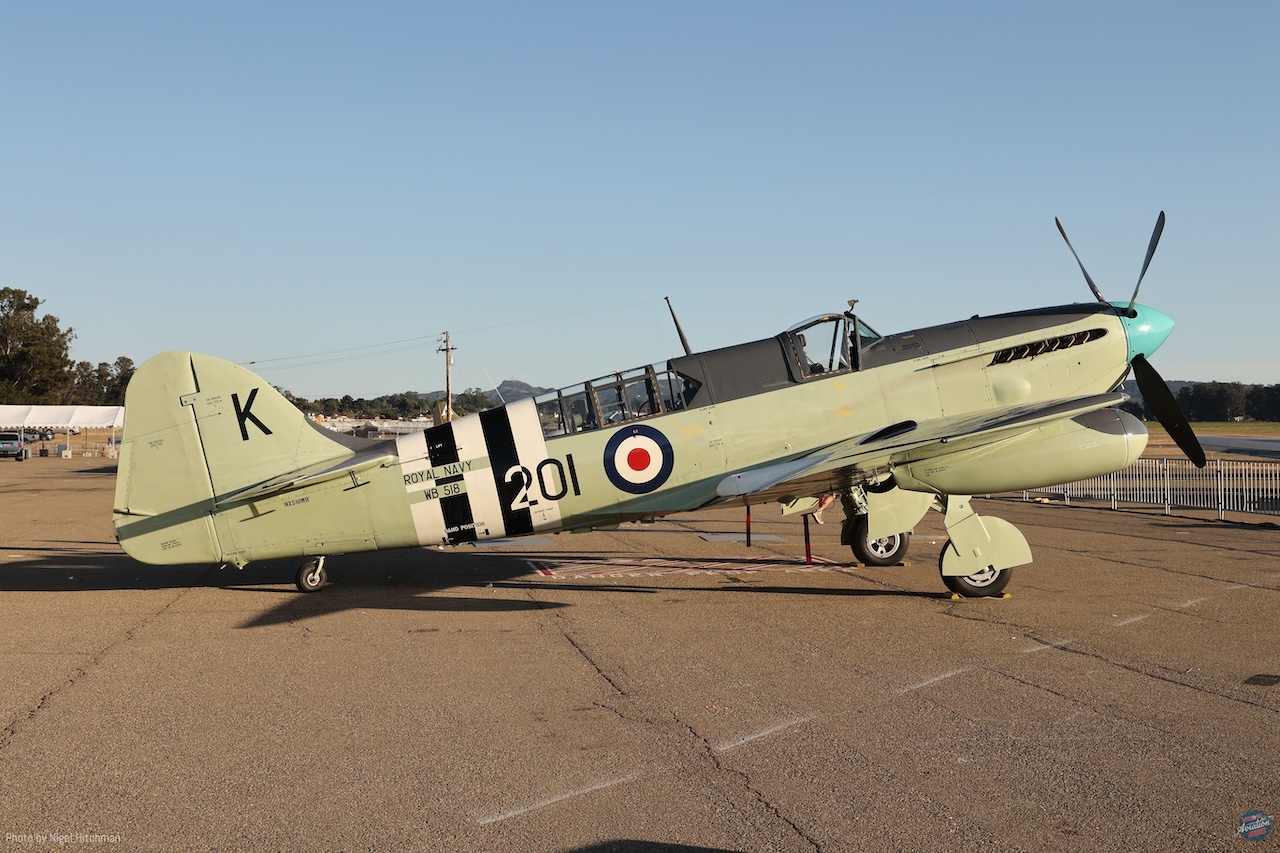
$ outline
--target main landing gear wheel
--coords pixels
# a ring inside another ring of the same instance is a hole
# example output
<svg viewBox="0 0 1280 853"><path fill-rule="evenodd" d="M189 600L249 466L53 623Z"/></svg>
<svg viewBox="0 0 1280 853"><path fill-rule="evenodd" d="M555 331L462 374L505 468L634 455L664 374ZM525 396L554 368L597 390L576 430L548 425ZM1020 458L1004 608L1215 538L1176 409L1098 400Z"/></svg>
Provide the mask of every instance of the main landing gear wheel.
<svg viewBox="0 0 1280 853"><path fill-rule="evenodd" d="M874 540L868 539L868 515L857 515L852 519L851 548L857 560L867 566L878 567L892 566L903 562L908 550L910 541L910 532L906 531Z"/></svg>
<svg viewBox="0 0 1280 853"><path fill-rule="evenodd" d="M953 546L948 542L939 558L939 570L943 583L952 593L965 597L994 597L1002 594L1011 580L1012 569L997 570L989 567L972 575L962 576L942 574L942 564L946 549Z"/></svg>
<svg viewBox="0 0 1280 853"><path fill-rule="evenodd" d="M296 585L301 592L308 593L316 592L323 588L327 582L327 574L324 568L325 557L320 557L305 564L298 570L295 580Z"/></svg>

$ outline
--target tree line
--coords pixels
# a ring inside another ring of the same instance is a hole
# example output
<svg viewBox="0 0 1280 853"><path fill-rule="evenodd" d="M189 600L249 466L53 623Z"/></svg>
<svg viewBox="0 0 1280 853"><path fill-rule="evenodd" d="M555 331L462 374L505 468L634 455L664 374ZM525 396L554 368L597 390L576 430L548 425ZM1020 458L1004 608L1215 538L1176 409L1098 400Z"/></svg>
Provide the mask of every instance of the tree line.
<svg viewBox="0 0 1280 853"><path fill-rule="evenodd" d="M1175 395L1178 405L1188 421L1199 422L1280 421L1280 385L1248 385L1237 382L1215 382L1184 384ZM1157 420L1140 396L1120 406L1143 420Z"/></svg>
<svg viewBox="0 0 1280 853"><path fill-rule="evenodd" d="M296 396L284 389L277 388L284 396L305 413L322 415L328 418L341 416L364 419L410 420L420 415L427 414L444 395L426 395L415 392L405 392L381 396L373 399L357 398L346 395L340 398L329 397L310 400ZM497 402L479 388L470 388L453 395L452 411L459 415L480 411L494 406Z"/></svg>
<svg viewBox="0 0 1280 853"><path fill-rule="evenodd" d="M1246 385L1239 383L1209 382L1186 386L1179 390L1177 397L1180 406L1187 418L1192 421L1236 421L1241 420L1280 421L1280 385Z"/></svg>
<svg viewBox="0 0 1280 853"><path fill-rule="evenodd" d="M136 370L133 360L122 355L112 363L75 362L70 356L70 345L75 336L73 328L63 328L55 315L37 315L43 300L20 289L0 288L0 404L29 405L123 405L126 386ZM304 412L361 418L410 419L429 411L437 398L412 392L387 395L370 400L348 396L309 401L278 389ZM471 388L454 395L453 410L459 414L487 409L496 403L481 389Z"/></svg>
<svg viewBox="0 0 1280 853"><path fill-rule="evenodd" d="M68 353L75 330L62 328L56 316L36 316L42 300L21 289L1 288L0 293L0 403L43 405L123 405L125 389L136 368L132 359L121 355L112 363L73 362ZM1183 386L1177 393L1177 400L1188 420L1201 422L1245 420L1280 421L1280 385L1247 385L1237 382L1207 382ZM406 392L367 399L348 396L307 400L278 389L303 411L333 417L409 419L428 412L440 396ZM453 410L459 414L483 410L499 402L479 388L469 388L453 397ZM1136 400L1125 406L1150 421L1152 414ZM532 393L538 390L524 385Z"/></svg>
<svg viewBox="0 0 1280 853"><path fill-rule="evenodd" d="M21 289L0 288L0 403L36 405L119 405L123 403L125 389L135 370L134 362L126 356L119 356L114 363L101 363L96 366L87 361L74 362L70 357L69 348L75 332L71 327L63 329L57 317L48 314L38 317L37 312L42 300Z"/></svg>

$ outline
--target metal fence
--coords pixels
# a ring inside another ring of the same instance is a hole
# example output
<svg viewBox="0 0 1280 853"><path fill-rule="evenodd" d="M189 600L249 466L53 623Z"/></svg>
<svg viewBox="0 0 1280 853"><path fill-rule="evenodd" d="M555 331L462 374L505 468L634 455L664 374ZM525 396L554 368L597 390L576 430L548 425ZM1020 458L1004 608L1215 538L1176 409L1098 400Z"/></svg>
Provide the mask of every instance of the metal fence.
<svg viewBox="0 0 1280 853"><path fill-rule="evenodd" d="M1212 460L1202 470L1183 459L1143 459L1123 470L1106 476L1023 492L1024 500L1034 493L1060 495L1068 505L1072 499L1110 501L1113 510L1123 503L1162 506L1167 516L1175 509L1214 510L1222 521L1227 512L1270 515L1280 515L1280 463Z"/></svg>

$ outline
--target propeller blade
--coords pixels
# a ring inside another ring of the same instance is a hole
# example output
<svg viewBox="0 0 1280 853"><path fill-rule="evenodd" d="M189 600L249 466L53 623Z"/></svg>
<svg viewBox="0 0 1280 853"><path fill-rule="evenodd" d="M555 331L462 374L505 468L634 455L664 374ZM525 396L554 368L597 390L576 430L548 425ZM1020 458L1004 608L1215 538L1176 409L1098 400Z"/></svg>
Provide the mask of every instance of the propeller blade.
<svg viewBox="0 0 1280 853"><path fill-rule="evenodd" d="M1055 216L1055 222L1061 235L1071 251L1076 260L1087 283L1094 295L1099 302L1106 303L1105 299L1089 275L1075 250L1067 236L1064 229L1059 220Z"/></svg>
<svg viewBox="0 0 1280 853"><path fill-rule="evenodd" d="M1203 468L1206 463L1204 451L1167 385L1145 356L1139 352L1131 362L1136 380L1146 406L1152 411L1190 461L1199 468Z"/></svg>
<svg viewBox="0 0 1280 853"><path fill-rule="evenodd" d="M1160 211L1148 248L1142 269L1128 309L1131 312L1135 306L1141 284L1156 249L1165 224L1165 212Z"/></svg>

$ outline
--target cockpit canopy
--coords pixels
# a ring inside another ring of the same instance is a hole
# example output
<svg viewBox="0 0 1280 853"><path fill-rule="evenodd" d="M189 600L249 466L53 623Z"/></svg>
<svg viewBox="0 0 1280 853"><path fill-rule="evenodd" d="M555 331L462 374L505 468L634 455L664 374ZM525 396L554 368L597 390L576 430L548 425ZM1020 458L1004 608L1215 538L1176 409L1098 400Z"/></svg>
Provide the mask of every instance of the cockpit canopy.
<svg viewBox="0 0 1280 853"><path fill-rule="evenodd" d="M848 312L837 314L820 315L794 325L781 335L789 341L792 355L803 376L808 377L860 368L859 355L862 349L880 339L880 335ZM856 327L857 339L851 333Z"/></svg>
<svg viewBox="0 0 1280 853"><path fill-rule="evenodd" d="M863 350L883 337L849 311L812 317L771 338L674 358L664 364L626 370L535 397L545 437L550 437L606 427L638 419L743 398L789 385L860 369Z"/></svg>

